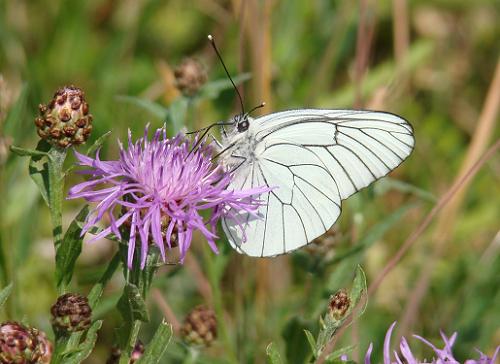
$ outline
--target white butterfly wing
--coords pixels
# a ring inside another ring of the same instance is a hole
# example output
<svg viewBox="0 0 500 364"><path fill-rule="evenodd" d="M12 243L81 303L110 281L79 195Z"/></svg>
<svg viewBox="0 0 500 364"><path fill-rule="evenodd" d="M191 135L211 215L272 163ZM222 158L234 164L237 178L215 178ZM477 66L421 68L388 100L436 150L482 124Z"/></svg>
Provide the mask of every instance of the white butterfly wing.
<svg viewBox="0 0 500 364"><path fill-rule="evenodd" d="M223 219L223 227L231 244L238 252L253 256L272 256L285 253L303 246L329 229L341 213L340 201L385 175L395 168L411 153L414 143L413 133L410 124L400 117L388 113L368 111L304 109L270 114L252 121L249 131L256 139L256 160L244 163L236 170L235 180L229 188L242 189L264 186L275 187L271 192L263 194L259 197L265 204L258 209L259 219L247 214L240 215L237 220ZM238 142L233 153L237 155L238 143L248 143L243 137Z"/></svg>

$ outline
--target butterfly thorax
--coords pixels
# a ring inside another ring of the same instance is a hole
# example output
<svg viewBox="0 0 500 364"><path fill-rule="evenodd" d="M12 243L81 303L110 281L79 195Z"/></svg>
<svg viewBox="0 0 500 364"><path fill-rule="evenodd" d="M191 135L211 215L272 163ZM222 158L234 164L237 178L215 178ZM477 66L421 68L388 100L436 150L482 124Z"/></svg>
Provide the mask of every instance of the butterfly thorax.
<svg viewBox="0 0 500 364"><path fill-rule="evenodd" d="M229 148L223 155L223 164L228 170L232 170L243 163L241 162L252 163L258 160L258 150L257 146L258 142L255 136L255 130L252 126L253 118L247 116L243 119L239 119L236 117L234 121L234 125L223 139L222 143L224 148Z"/></svg>

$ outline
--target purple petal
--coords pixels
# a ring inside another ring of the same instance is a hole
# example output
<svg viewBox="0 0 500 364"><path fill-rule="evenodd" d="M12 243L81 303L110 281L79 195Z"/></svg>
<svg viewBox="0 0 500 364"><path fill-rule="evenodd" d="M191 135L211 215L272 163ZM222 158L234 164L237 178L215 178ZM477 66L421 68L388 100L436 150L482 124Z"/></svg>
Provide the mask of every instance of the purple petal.
<svg viewBox="0 0 500 364"><path fill-rule="evenodd" d="M366 364L371 364L371 354L373 349L373 345L371 342L370 344L367 351L365 355L364 362Z"/></svg>
<svg viewBox="0 0 500 364"><path fill-rule="evenodd" d="M389 364L391 363L390 354L390 343L392 332L396 324L396 322L393 322L393 323L388 330L385 337L384 344L383 354L384 358L384 363Z"/></svg>

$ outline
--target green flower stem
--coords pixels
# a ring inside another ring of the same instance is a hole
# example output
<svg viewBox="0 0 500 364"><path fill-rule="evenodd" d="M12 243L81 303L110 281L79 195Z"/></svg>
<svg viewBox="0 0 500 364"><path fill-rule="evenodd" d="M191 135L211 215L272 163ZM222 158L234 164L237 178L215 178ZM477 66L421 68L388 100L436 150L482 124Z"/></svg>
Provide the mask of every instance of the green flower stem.
<svg viewBox="0 0 500 364"><path fill-rule="evenodd" d="M63 354L67 351L68 345L69 340L70 342L70 336L66 335L63 335L56 338L55 343L54 351L51 360L50 364L56 364L63 363L64 361L64 356Z"/></svg>
<svg viewBox="0 0 500 364"><path fill-rule="evenodd" d="M122 348L122 354L119 361L119 364L129 364L131 356L132 351L137 341L139 332L142 324L142 322L136 319L130 326L128 322L124 329L128 330L129 334L127 343L125 348Z"/></svg>
<svg viewBox="0 0 500 364"><path fill-rule="evenodd" d="M187 354L184 359L182 363L185 364L194 364L198 362L199 352L199 351L197 348L189 347L187 349Z"/></svg>
<svg viewBox="0 0 500 364"><path fill-rule="evenodd" d="M67 154L66 149L62 149L54 146L47 152L48 160L48 174L49 190L48 192L49 206L51 217L55 251L57 252L62 242L63 237L62 224L62 208L63 196L64 180L63 165ZM65 284L61 282L57 288L60 295L66 292L67 288Z"/></svg>
<svg viewBox="0 0 500 364"><path fill-rule="evenodd" d="M56 249L60 246L63 237L62 230L62 209L63 195L64 181L63 164L67 155L66 150L55 147L51 147L48 153L48 167L49 189L49 205L53 229L54 242Z"/></svg>
<svg viewBox="0 0 500 364"><path fill-rule="evenodd" d="M209 280L212 289L214 309L217 319L217 327L225 346L227 357L231 363L238 363L238 361L235 350L234 343L230 338L224 315L223 301L219 284L220 280L216 265L215 266L212 253L207 244L203 246L203 254Z"/></svg>
<svg viewBox="0 0 500 364"><path fill-rule="evenodd" d="M146 266L142 270L140 266L140 252L136 250L131 270L127 265L128 249L127 244L120 244L120 253L124 271L124 276L127 283L124 288L124 293L117 306L124 320L124 324L119 330L119 341L122 354L120 359L120 363L128 363L132 352L135 346L142 323L148 320L148 316L145 303L154 275L158 267L159 254L154 250L151 251L147 259Z"/></svg>

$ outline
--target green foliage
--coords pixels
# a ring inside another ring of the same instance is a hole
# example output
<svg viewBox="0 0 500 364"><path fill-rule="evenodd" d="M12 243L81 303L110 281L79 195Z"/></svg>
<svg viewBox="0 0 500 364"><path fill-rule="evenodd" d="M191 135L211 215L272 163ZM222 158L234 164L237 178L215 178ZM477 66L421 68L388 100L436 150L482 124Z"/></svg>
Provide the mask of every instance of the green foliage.
<svg viewBox="0 0 500 364"><path fill-rule="evenodd" d="M38 143L36 151L33 152L24 150L25 154L23 155L30 155L29 168L29 172L30 176L33 181L37 186L47 206L49 206L49 181L48 152L50 149L50 145L46 141L42 140ZM19 149L14 148L17 154Z"/></svg>
<svg viewBox="0 0 500 364"><path fill-rule="evenodd" d="M165 322L162 322L157 329L153 337L145 351L143 355L138 362L138 364L160 363L164 354L168 349L173 333L171 325Z"/></svg>
<svg viewBox="0 0 500 364"><path fill-rule="evenodd" d="M147 310L146 305L137 286L131 283L127 283L124 288L123 294L118 302L117 307L122 316L124 320L128 322L139 321L148 322L149 318Z"/></svg>
<svg viewBox="0 0 500 364"><path fill-rule="evenodd" d="M97 338L97 331L101 328L102 324L102 319L93 323L91 327L88 330L84 341L77 346L77 348L67 353L63 354L63 363L74 364L78 364L82 362L90 355L94 348Z"/></svg>
<svg viewBox="0 0 500 364"><path fill-rule="evenodd" d="M270 343L266 348L267 362L269 364L281 364L283 363L281 359L281 357L277 348L275 344L274 343Z"/></svg>
<svg viewBox="0 0 500 364"><path fill-rule="evenodd" d="M10 284L3 288L0 292L0 310L5 303L10 295L12 291L13 285L13 283L10 283Z"/></svg>
<svg viewBox="0 0 500 364"><path fill-rule="evenodd" d="M68 286L73 275L76 261L82 250L82 245L83 237L80 225L85 219L89 212L89 207L85 205L69 226L64 236L60 249L57 249L55 261L56 265L55 269L56 281L56 285L64 287Z"/></svg>

